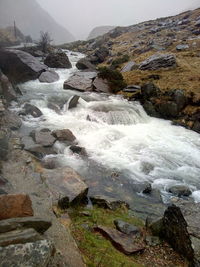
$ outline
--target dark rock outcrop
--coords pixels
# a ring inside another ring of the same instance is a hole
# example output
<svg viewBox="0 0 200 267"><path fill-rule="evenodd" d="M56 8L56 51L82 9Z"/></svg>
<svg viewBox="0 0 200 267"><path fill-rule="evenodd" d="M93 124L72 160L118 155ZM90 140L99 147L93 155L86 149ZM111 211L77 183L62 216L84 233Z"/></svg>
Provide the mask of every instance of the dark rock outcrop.
<svg viewBox="0 0 200 267"><path fill-rule="evenodd" d="M56 53L50 53L46 58L44 61L44 62L48 67L55 68L65 68L69 69L72 68L71 62L70 62L68 57L65 53L61 51L60 53L60 51Z"/></svg>
<svg viewBox="0 0 200 267"><path fill-rule="evenodd" d="M139 69L142 70L156 70L161 68L165 68L174 67L176 66L176 59L174 55L170 54L155 54L144 61L139 65Z"/></svg>
<svg viewBox="0 0 200 267"><path fill-rule="evenodd" d="M41 63L38 59L27 53L22 51L16 50L0 50L0 56L1 60L0 63L0 67L5 75L8 77L11 82L16 83L20 83L25 82L29 80L33 80L38 78L41 74L41 73L47 69L47 68L48 67Z"/></svg>
<svg viewBox="0 0 200 267"><path fill-rule="evenodd" d="M1 71L0 69L0 86L1 88L0 92L4 97L8 103L14 100L16 100L17 96L17 95L12 85L7 77L7 76L4 75Z"/></svg>
<svg viewBox="0 0 200 267"><path fill-rule="evenodd" d="M67 141L73 143L76 139L76 138L72 132L68 129L64 129L60 130L56 130L52 132L52 134L57 140L62 141Z"/></svg>
<svg viewBox="0 0 200 267"><path fill-rule="evenodd" d="M189 187L184 185L175 185L177 186L173 186L168 189L168 191L174 195L179 197L183 196L187 196L186 197L191 195L192 193Z"/></svg>
<svg viewBox="0 0 200 267"><path fill-rule="evenodd" d="M59 76L56 72L52 70L49 70L44 72L40 75L39 80L40 82L45 83L51 83L55 82L59 80Z"/></svg>
<svg viewBox="0 0 200 267"><path fill-rule="evenodd" d="M80 97L76 95L75 95L71 97L70 98L67 102L67 108L68 110L76 107L78 103Z"/></svg>
<svg viewBox="0 0 200 267"><path fill-rule="evenodd" d="M77 69L82 70L89 70L93 71L97 69L96 68L90 61L85 58L81 59L76 63L76 65Z"/></svg>

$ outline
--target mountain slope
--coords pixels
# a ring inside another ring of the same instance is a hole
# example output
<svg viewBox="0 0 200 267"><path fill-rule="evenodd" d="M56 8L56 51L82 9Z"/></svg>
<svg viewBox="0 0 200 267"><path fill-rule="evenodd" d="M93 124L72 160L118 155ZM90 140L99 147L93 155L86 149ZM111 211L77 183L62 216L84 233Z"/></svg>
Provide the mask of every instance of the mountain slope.
<svg viewBox="0 0 200 267"><path fill-rule="evenodd" d="M37 2L36 0L17 0L17 4L12 0L0 0L0 28L4 28L13 25L14 19L18 28L26 35L31 35L33 39L38 39L40 35L40 31L48 31L56 44L61 43L74 41L74 36L63 27L58 24Z"/></svg>
<svg viewBox="0 0 200 267"><path fill-rule="evenodd" d="M87 39L89 40L105 34L109 32L111 30L115 28L117 26L98 26L100 27L95 27L90 33Z"/></svg>

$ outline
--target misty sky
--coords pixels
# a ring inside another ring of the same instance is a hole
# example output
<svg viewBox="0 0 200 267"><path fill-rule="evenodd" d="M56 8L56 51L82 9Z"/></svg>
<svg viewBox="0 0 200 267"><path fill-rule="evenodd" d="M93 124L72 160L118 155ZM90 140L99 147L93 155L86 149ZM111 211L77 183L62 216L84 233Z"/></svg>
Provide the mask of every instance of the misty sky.
<svg viewBox="0 0 200 267"><path fill-rule="evenodd" d="M174 15L192 8L200 7L200 0L37 0L41 6L47 10L54 18L58 22L65 27L78 39L83 39L87 37L89 33L94 27L104 25L117 25L121 26L126 25L131 25L142 21L170 15Z"/></svg>

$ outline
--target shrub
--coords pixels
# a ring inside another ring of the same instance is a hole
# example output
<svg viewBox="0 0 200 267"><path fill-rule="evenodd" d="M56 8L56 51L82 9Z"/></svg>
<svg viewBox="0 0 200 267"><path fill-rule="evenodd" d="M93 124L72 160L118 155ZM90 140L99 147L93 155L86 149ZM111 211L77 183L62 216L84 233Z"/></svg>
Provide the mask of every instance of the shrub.
<svg viewBox="0 0 200 267"><path fill-rule="evenodd" d="M128 61L129 61L130 57L126 54L127 55L124 55L120 57L119 57L112 61L111 67L115 69L121 65L122 64Z"/></svg>
<svg viewBox="0 0 200 267"><path fill-rule="evenodd" d="M98 77L103 79L107 79L110 87L113 93L116 93L126 87L127 85L123 78L122 74L117 70L113 70L107 67L101 67L97 70L99 71L98 76Z"/></svg>

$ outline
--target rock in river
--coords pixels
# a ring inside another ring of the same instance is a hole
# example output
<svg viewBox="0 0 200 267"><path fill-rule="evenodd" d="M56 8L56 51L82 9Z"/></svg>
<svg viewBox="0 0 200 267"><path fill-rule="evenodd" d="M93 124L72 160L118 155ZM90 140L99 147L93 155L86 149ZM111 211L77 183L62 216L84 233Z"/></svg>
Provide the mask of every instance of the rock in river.
<svg viewBox="0 0 200 267"><path fill-rule="evenodd" d="M40 82L45 83L51 83L55 82L59 80L59 76L56 72L52 70L49 70L44 72L40 75L39 80Z"/></svg>
<svg viewBox="0 0 200 267"><path fill-rule="evenodd" d="M44 62L48 67L55 68L65 68L69 69L72 68L71 62L70 62L68 57L64 52L60 51L55 53L50 53L46 58L44 61Z"/></svg>
<svg viewBox="0 0 200 267"><path fill-rule="evenodd" d="M88 60L84 58L82 59L81 59L77 62L76 67L80 70L92 70L92 71L96 69L96 67Z"/></svg>
<svg viewBox="0 0 200 267"><path fill-rule="evenodd" d="M95 72L79 72L70 77L67 81L64 82L64 89L68 89L82 91L92 91L93 89L93 80L97 77L97 73Z"/></svg>
<svg viewBox="0 0 200 267"><path fill-rule="evenodd" d="M56 130L52 132L52 134L57 140L62 141L66 141L73 142L77 139L76 138L72 132L68 129L64 129L60 130Z"/></svg>
<svg viewBox="0 0 200 267"><path fill-rule="evenodd" d="M70 206L70 205L74 205L78 204L83 201L85 201L86 195L87 197L88 188L86 184L84 182L82 177L72 169L68 167L64 167L62 168L58 168L54 170L45 170L42 175L42 176L46 183L52 193L53 197L55 201L58 201L58 205L62 208L66 208Z"/></svg>

